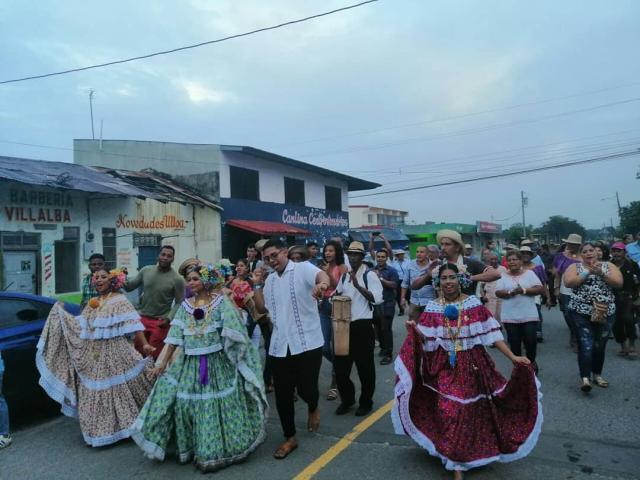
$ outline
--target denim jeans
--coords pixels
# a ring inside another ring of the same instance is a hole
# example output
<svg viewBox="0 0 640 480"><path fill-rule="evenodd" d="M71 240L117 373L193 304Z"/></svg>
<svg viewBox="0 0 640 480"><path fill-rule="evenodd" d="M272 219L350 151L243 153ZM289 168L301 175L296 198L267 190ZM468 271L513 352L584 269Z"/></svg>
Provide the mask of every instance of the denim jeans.
<svg viewBox="0 0 640 480"><path fill-rule="evenodd" d="M2 394L2 388L3 374L4 373L0 372L0 435L9 435L9 416L8 407L3 395Z"/></svg>
<svg viewBox="0 0 640 480"><path fill-rule="evenodd" d="M568 304L570 300L570 295L560 294L558 299L559 303L559 307L562 312L564 316L565 321L570 331L570 340L572 344L578 339L578 334L576 325L571 312L568 309Z"/></svg>
<svg viewBox="0 0 640 480"><path fill-rule="evenodd" d="M589 315L585 315L574 311L569 311L577 328L578 338L578 361L581 378L590 378L592 374L599 375L602 373L605 357L605 351L608 338L615 316L611 315L607 319L606 325L592 322Z"/></svg>
<svg viewBox="0 0 640 480"><path fill-rule="evenodd" d="M332 306L328 298L323 298L319 303L319 312L321 324L321 328L324 340L322 355L329 361L333 363L333 359L334 355L332 347L332 317L331 319Z"/></svg>

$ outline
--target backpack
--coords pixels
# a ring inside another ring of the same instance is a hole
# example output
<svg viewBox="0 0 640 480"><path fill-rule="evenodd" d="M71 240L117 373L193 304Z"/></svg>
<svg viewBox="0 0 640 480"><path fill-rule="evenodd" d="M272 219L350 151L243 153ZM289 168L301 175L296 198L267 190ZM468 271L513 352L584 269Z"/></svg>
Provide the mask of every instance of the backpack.
<svg viewBox="0 0 640 480"><path fill-rule="evenodd" d="M381 316L383 315L383 311L384 301L378 304L368 301L368 304L371 311L373 311L374 317ZM365 289L368 290L368 276L369 272L373 272L374 270L368 267L363 274L363 281ZM342 275L341 282L343 285L347 277L347 272Z"/></svg>

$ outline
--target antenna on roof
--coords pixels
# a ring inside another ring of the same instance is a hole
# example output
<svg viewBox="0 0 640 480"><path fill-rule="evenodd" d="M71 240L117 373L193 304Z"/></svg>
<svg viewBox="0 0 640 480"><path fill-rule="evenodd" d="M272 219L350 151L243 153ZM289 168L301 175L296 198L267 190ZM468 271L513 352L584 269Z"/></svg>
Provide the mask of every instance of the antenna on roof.
<svg viewBox="0 0 640 480"><path fill-rule="evenodd" d="M93 99L95 92L93 88L89 89L89 95L90 111L91 125L92 135L92 139L95 140L94 124L93 115Z"/></svg>

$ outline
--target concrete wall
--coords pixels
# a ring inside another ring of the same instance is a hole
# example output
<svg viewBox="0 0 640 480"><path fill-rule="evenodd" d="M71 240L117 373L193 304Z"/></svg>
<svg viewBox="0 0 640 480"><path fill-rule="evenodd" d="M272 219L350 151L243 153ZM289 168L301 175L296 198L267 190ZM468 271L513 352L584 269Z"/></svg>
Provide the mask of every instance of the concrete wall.
<svg viewBox="0 0 640 480"><path fill-rule="evenodd" d="M129 170L139 170L150 168L171 174L184 175L205 173L219 170L220 152L217 145L208 145L188 144L148 141L110 140L82 140L75 139L74 144L74 163L89 166L100 166L109 168Z"/></svg>
<svg viewBox="0 0 640 480"><path fill-rule="evenodd" d="M106 198L79 192L55 190L37 186L30 186L9 182L0 182L0 230L7 232L21 231L40 234L40 249L37 253L39 290L44 295L55 296L55 242L63 239L63 227L79 227L79 283L88 270L83 248L87 232L91 231L96 236L92 246L95 252L103 252L102 228L116 228L116 261L119 267L128 267L130 272L136 272L138 264L138 249L133 247L133 233L150 233L163 235L162 244L169 244L176 248L175 268L186 258L197 257L207 261L218 261L221 256L221 230L220 213L213 209L177 203L163 203L148 199L110 197ZM13 201L10 194L12 190L50 194L63 194L66 202L70 200L71 205L32 205ZM60 210L61 221L55 221L56 210ZM52 230L40 230L35 225L44 225ZM46 219L38 222L41 208ZM50 269L51 275L45 275L45 268ZM51 261L45 262L47 255L51 255Z"/></svg>
<svg viewBox="0 0 640 480"><path fill-rule="evenodd" d="M223 151L220 158L220 197L225 198L230 198L230 179L229 166L235 166L252 169L259 170L260 192L260 201L279 203L285 203L284 192L284 177L294 178L304 180L305 184L305 206L326 209L325 186L330 186L340 188L342 192L342 210L347 212L348 202L348 190L346 182L333 178L323 176L306 170L290 167L264 159L242 153Z"/></svg>

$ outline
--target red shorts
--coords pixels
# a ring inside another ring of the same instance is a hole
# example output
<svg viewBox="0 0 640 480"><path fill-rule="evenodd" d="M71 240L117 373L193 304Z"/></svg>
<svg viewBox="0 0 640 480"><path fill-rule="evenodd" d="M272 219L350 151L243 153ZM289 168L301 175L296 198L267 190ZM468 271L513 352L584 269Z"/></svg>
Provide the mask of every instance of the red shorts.
<svg viewBox="0 0 640 480"><path fill-rule="evenodd" d="M144 334L149 344L157 349L150 355L156 360L164 345L164 341L169 331L169 325L165 326L160 325L165 321L162 319L151 317L141 315L141 321L144 326ZM135 347L140 353L144 355L141 344L136 341L135 343Z"/></svg>

